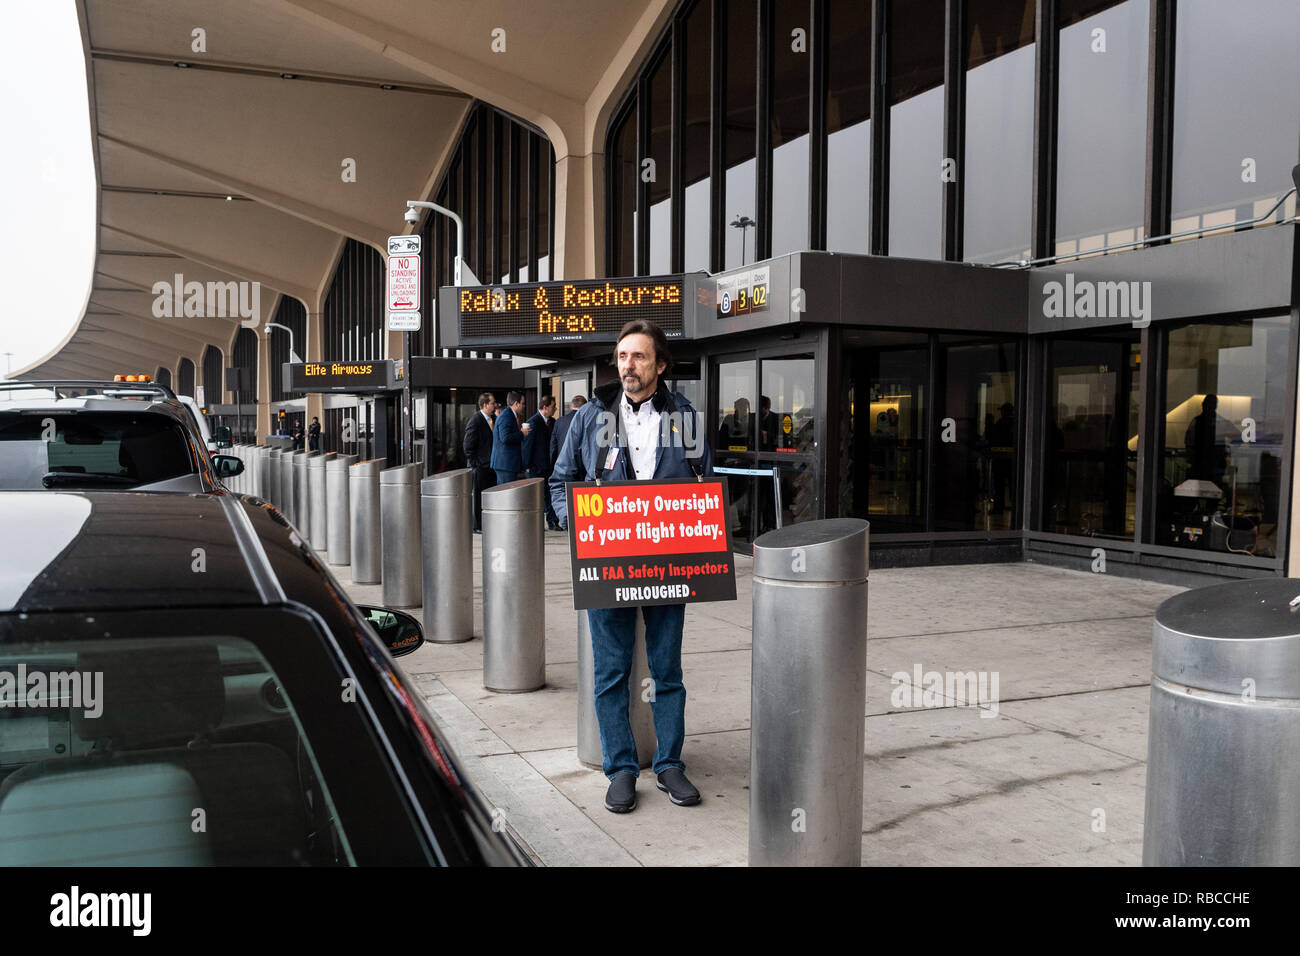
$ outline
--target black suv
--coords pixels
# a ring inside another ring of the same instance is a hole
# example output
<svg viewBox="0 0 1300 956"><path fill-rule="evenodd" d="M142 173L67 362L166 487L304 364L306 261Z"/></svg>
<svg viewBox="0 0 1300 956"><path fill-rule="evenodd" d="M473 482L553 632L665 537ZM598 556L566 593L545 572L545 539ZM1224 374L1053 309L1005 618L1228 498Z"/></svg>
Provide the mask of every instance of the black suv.
<svg viewBox="0 0 1300 956"><path fill-rule="evenodd" d="M217 455L211 457L191 413L167 387L154 383L110 383L90 381L0 382L0 390L11 400L0 402L0 490L79 489L203 492L221 489L220 479L240 473L244 465L235 457Z"/></svg>
<svg viewBox="0 0 1300 956"><path fill-rule="evenodd" d="M416 650L424 641L417 621L399 611L356 607L278 511L258 498L224 492L191 494L54 489L0 492L0 521L8 541L0 553L0 865L525 865L529 860L485 807L394 656Z"/></svg>

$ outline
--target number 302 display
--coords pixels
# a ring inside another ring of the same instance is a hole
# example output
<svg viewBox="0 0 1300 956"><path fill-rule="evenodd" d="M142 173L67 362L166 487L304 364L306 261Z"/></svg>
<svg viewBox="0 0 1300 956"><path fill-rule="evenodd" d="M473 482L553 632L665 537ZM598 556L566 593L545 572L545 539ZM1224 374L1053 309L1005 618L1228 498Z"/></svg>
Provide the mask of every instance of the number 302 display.
<svg viewBox="0 0 1300 956"><path fill-rule="evenodd" d="M762 268L717 278L716 314L718 319L732 318L744 315L768 311L769 270L767 266Z"/></svg>

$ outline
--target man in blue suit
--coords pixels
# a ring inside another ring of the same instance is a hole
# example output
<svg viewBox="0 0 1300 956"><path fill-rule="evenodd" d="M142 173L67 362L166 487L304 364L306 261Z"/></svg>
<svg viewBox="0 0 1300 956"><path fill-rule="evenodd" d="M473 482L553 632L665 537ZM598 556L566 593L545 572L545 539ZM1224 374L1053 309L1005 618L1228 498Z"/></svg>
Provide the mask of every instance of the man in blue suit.
<svg viewBox="0 0 1300 956"><path fill-rule="evenodd" d="M493 441L491 459L491 467L495 470L498 486L517 480L524 469L522 453L523 440L532 428L527 423L519 424L524 405L524 395L520 392L512 389L507 396L507 407L498 414L493 430Z"/></svg>

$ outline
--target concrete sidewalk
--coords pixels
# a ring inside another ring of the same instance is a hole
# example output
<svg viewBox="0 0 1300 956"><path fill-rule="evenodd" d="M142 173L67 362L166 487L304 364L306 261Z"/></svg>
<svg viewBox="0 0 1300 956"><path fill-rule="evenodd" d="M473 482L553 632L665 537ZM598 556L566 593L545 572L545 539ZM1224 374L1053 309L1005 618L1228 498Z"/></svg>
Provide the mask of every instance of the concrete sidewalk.
<svg viewBox="0 0 1300 956"><path fill-rule="evenodd" d="M872 571L870 581L863 834L863 861L873 865L947 865L1140 864L1153 610L1181 588L1027 563ZM683 651L687 736L682 758L704 801L694 808L674 807L645 770L638 783L638 810L612 815L602 807L607 779L576 760L576 622L569 576L567 535L546 535L546 688L530 694L497 695L482 688L480 537L475 535L475 640L459 645L427 645L400 661L428 702L485 798L503 811L510 826L545 865L745 865L747 858L752 560L737 555L737 602L688 605ZM999 680L996 708L955 706L953 700L891 700L893 673L913 673L985 671ZM381 587L349 584L348 568L335 570L355 602L381 604Z"/></svg>

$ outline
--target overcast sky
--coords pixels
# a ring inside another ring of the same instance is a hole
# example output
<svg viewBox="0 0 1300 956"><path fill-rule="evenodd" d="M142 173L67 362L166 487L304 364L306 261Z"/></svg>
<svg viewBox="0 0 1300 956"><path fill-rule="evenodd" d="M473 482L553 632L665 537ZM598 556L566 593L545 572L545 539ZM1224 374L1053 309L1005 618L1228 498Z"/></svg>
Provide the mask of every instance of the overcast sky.
<svg viewBox="0 0 1300 956"><path fill-rule="evenodd" d="M5 28L0 31L0 292L0 377L10 368L17 370L46 355L66 336L82 313L93 270L96 191L90 141L84 57L73 0L0 0Z"/></svg>

